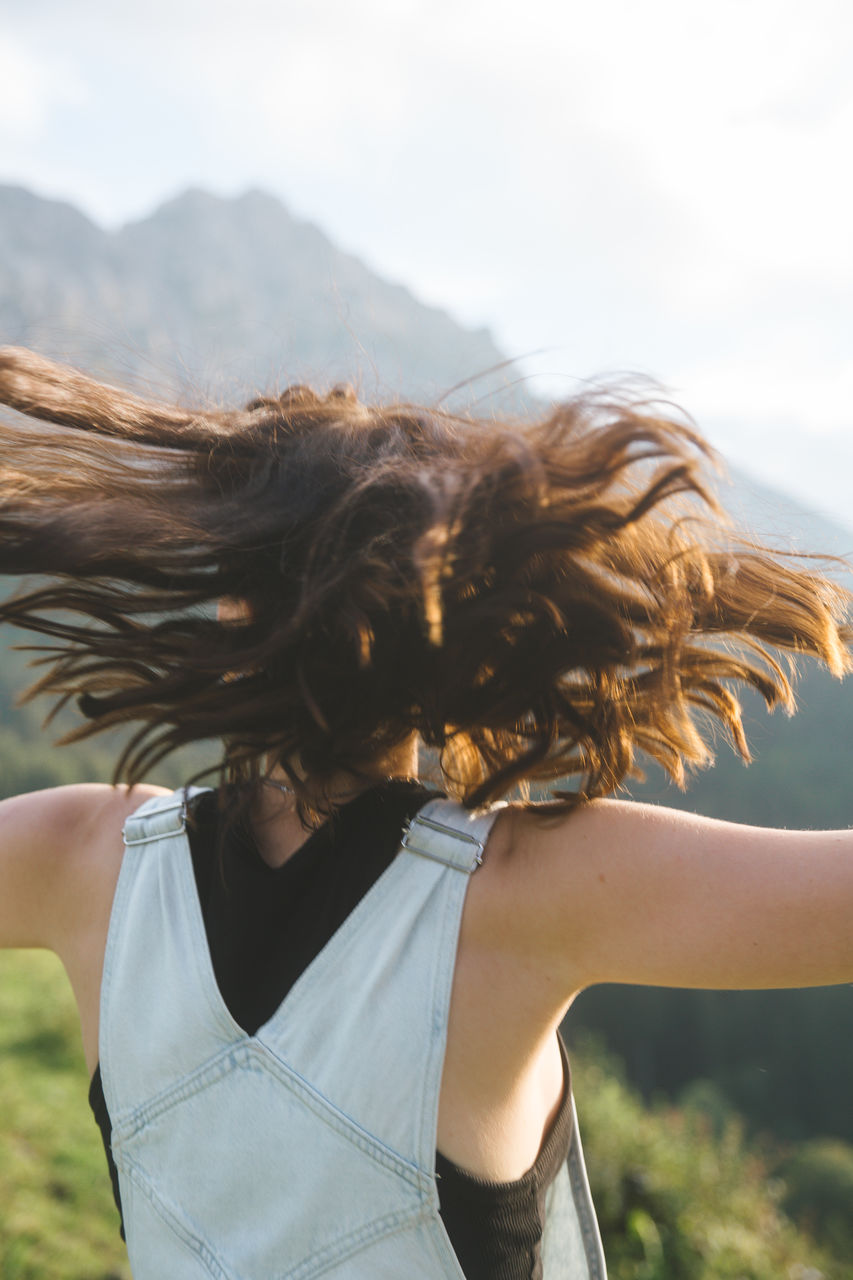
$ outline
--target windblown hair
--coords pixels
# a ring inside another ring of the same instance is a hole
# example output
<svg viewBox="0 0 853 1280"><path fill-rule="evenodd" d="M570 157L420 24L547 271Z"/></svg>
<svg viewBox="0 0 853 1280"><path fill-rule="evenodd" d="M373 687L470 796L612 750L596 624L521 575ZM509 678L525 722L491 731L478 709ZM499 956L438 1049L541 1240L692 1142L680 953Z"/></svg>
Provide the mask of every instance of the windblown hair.
<svg viewBox="0 0 853 1280"><path fill-rule="evenodd" d="M365 407L347 389L320 396L301 385L233 412L179 409L148 403L22 349L0 349L0 401L52 428L21 421L0 426L0 573L44 577L0 606L0 619L50 638L46 672L33 689L76 700L86 720L64 739L70 742L129 721L137 726L116 766L116 777L135 781L173 749L200 739L223 739L222 778L249 785L276 763L289 775L305 813L337 770L367 777L372 764L415 734L438 755L444 788L473 808L518 786L578 776L576 789L556 794L564 805L612 792L637 768L639 752L659 761L675 780L710 757L706 738L716 719L747 757L736 686L755 687L769 706L792 706L792 690L778 651L813 654L839 675L849 667L846 595L813 566L733 540L702 481L708 450L674 409L611 391L584 394L529 422L485 421L411 406ZM247 603L246 616L218 622L213 604L225 596Z"/></svg>

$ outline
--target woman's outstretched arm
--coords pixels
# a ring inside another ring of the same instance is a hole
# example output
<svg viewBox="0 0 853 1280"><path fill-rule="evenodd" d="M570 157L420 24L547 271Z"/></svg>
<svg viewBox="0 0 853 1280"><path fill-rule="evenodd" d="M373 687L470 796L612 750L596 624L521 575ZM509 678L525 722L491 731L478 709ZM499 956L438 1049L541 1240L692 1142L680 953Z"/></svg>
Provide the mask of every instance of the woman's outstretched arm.
<svg viewBox="0 0 853 1280"><path fill-rule="evenodd" d="M63 956L84 944L88 923L109 904L122 853L120 832L124 819L150 796L164 791L163 787L141 786L132 789L95 784L80 784L43 790L11 798L0 803L0 947L45 947ZM104 860L114 845L112 874L105 874Z"/></svg>
<svg viewBox="0 0 853 1280"><path fill-rule="evenodd" d="M504 935L531 957L542 979L554 994L555 1010L581 988L603 982L702 988L779 988L853 982L853 831L805 832L742 826L650 805L606 800L588 803L565 820L544 819L530 812L516 811L501 901L505 902Z"/></svg>

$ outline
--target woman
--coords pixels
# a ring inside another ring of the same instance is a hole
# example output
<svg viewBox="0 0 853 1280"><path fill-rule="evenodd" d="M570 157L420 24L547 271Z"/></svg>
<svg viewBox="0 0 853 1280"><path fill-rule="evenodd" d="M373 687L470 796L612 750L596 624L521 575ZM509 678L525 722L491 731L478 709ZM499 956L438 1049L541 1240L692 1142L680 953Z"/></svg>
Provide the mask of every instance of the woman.
<svg viewBox="0 0 853 1280"><path fill-rule="evenodd" d="M0 944L51 947L65 962L79 1005L87 1060L136 1277L603 1277L558 1026L579 990L597 981L705 987L778 987L853 981L853 835L745 828L610 798L645 752L676 779L710 759L703 732L718 723L746 757L736 685L753 686L771 706L793 704L779 652L814 654L840 676L850 665L844 594L815 571L732 539L701 482L702 442L652 404L588 394L531 423L486 422L403 406L370 409L340 389L323 398L300 386L236 412L186 411L149 404L21 350L0 352L0 400L34 421L0 428L0 572L43 576L3 604L0 618L49 638L52 653L38 689L77 700L86 720L69 741L125 723L135 727L116 769L129 786L71 786L12 799L0 805ZM143 778L172 749L214 737L224 742L220 788L168 793ZM525 792L571 776L577 784L534 807Z"/></svg>

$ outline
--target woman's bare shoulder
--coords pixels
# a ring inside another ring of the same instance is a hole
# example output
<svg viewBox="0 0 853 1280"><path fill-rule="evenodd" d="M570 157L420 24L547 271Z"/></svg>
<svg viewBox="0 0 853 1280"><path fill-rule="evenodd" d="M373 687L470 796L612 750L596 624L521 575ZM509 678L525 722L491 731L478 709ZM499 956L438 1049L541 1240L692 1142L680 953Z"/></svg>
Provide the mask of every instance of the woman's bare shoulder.
<svg viewBox="0 0 853 1280"><path fill-rule="evenodd" d="M91 913L91 908L100 897L111 897L123 853L121 830L127 817L150 797L168 793L166 788L144 783L131 788L101 784L75 784L19 795L0 802L0 947L44 947L61 953L70 936Z"/></svg>

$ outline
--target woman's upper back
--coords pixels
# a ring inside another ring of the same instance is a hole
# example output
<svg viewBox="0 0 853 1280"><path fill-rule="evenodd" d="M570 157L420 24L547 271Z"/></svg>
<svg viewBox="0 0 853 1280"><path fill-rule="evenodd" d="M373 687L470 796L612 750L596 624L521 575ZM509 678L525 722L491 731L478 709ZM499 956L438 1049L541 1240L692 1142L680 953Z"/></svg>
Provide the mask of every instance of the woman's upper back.
<svg viewBox="0 0 853 1280"><path fill-rule="evenodd" d="M447 1157L482 1177L503 1180L519 1177L533 1162L562 1092L562 1066L554 1033L563 1006L546 1015L528 971L503 952L499 942L500 886L508 856L508 824L502 815L495 824L483 864L471 881L463 914L452 997L439 1125L439 1145ZM70 787L19 798L0 804L0 880L8 889L0 925L4 945L43 945L58 952L68 972L80 1012L85 1053L91 1072L97 1063L101 970L114 893L123 855L122 828L127 818L149 797L164 794L163 787L139 787L129 794L122 788Z"/></svg>
<svg viewBox="0 0 853 1280"><path fill-rule="evenodd" d="M560 1021L577 990L604 981L707 987L818 985L851 980L853 973L849 920L853 891L853 835L849 832L778 831L718 822L666 809L614 801L590 802L566 817L546 818L510 805L495 822L484 863L470 883L460 934L456 981L448 1058L450 1072L458 1055L458 1079L476 1081L478 1097L506 1093L507 1081L518 1081ZM164 793L164 788L82 785L34 793L0 802L0 946L47 946L63 958L77 996L90 1068L97 1057L98 992L110 911L123 853L121 833L125 820L147 797ZM488 1053L468 1052L465 1027L476 1023Z"/></svg>

